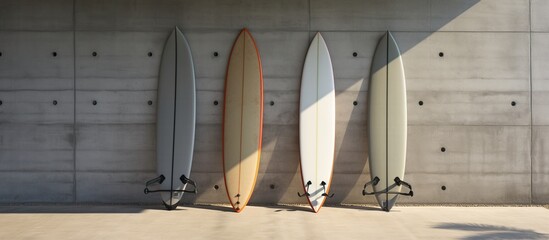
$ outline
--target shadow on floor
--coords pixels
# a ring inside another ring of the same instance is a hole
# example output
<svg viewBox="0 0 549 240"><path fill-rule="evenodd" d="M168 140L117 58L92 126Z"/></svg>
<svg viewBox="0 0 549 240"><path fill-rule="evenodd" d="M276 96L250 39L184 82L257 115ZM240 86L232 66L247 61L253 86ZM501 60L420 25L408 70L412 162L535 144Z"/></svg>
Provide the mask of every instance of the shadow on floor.
<svg viewBox="0 0 549 240"><path fill-rule="evenodd" d="M274 212L279 212L298 211L309 212L314 213L309 205L303 204L299 205L252 205L252 206L269 208L270 209L274 209ZM369 211L382 211L381 209L377 207L361 205L347 204L326 204L321 208L332 208L349 209Z"/></svg>
<svg viewBox="0 0 549 240"><path fill-rule="evenodd" d="M36 204L28 205L0 205L0 214L38 214L42 213L55 214L57 213L62 214L80 214L95 213L116 214L141 213L148 210L159 211L167 211L163 205L160 203L158 204L136 205L128 205L122 204L118 205L112 204L92 204L88 205L84 204L58 205L52 204L40 205ZM185 211L192 208L226 212L235 212L230 206L220 205L188 204L181 204L175 209L169 211Z"/></svg>
<svg viewBox="0 0 549 240"><path fill-rule="evenodd" d="M177 208L179 209L183 208L191 208L200 209L217 211L226 212L235 212L235 210L229 205L217 205L199 204L192 204L188 205L181 205Z"/></svg>
<svg viewBox="0 0 549 240"><path fill-rule="evenodd" d="M26 204L0 205L0 214L58 214L80 214L95 213L116 214L141 213L148 210L158 211L164 211L166 210L160 202L159 204L145 204L141 205L123 204L37 204ZM200 209L225 212L234 212L230 205L204 204L181 204L176 209L170 211L184 211L190 209ZM262 205L252 204L248 206L262 207L271 209L275 212L282 212L301 211L313 213L308 205ZM332 208L353 209L371 211L381 211L381 209L376 207L360 205L352 205L328 204L323 208Z"/></svg>
<svg viewBox="0 0 549 240"><path fill-rule="evenodd" d="M330 205L325 205L325 207L348 209L352 209L370 211L382 211L382 209L378 207L370 206L359 205L349 204L333 204L335 205L328 204Z"/></svg>
<svg viewBox="0 0 549 240"><path fill-rule="evenodd" d="M256 205L259 207L263 207L271 209L275 210L273 211L276 212L286 212L301 211L308 212L308 211L312 212L312 211L309 205Z"/></svg>
<svg viewBox="0 0 549 240"><path fill-rule="evenodd" d="M477 234L462 238L463 239L468 239L472 240L481 239L548 239L549 235L539 233L533 230L523 229L501 226L482 224L474 224L452 223L442 223L433 227L439 229L458 230L474 232Z"/></svg>
<svg viewBox="0 0 549 240"><path fill-rule="evenodd" d="M152 205L130 205L122 204L118 205L114 204L73 204L20 204L16 205L0 205L0 214L51 214L81 214L94 213L117 214L140 213L147 210L165 210L164 206L162 204ZM173 211L183 210L179 208Z"/></svg>

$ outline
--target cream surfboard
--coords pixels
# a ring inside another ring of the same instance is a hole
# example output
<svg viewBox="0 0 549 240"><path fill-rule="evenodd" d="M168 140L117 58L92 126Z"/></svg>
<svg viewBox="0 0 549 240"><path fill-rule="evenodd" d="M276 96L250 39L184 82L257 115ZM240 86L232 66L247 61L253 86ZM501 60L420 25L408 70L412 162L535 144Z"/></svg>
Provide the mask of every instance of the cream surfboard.
<svg viewBox="0 0 549 240"><path fill-rule="evenodd" d="M177 26L172 32L165 45L162 56L159 77L157 104L156 151L158 177L147 182L145 193L154 192L160 192L164 204L169 211L176 208L184 192L196 193L196 186L193 180L189 180L193 155L195 133L196 111L196 97L194 68L190 48L187 41ZM149 185L159 184L156 190L148 190ZM187 185L193 185L195 190L187 190Z"/></svg>
<svg viewBox="0 0 549 240"><path fill-rule="evenodd" d="M406 84L403 63L399 49L391 33L387 32L379 42L375 52L371 68L371 76L369 86L368 111L369 119L368 131L369 141L369 162L371 181L364 186L363 195L374 195L383 210L388 211L393 207L399 195L413 195L410 185L403 181L404 177L406 158L407 134L407 115ZM411 190L407 193L400 192L403 185ZM369 185L373 185L373 192L368 192L365 188Z"/></svg>
<svg viewBox="0 0 549 240"><path fill-rule="evenodd" d="M326 43L320 33L317 33L310 45L304 64L301 83L300 102L299 129L300 151L300 164L304 189L305 193L297 195L306 197L314 212L318 212L324 203L327 197L331 197L329 194L333 170L335 145L335 95L334 78L331 59Z"/></svg>
<svg viewBox="0 0 549 240"><path fill-rule="evenodd" d="M234 210L238 212L243 210L251 197L256 182L260 161L262 137L263 109L263 80L260 56L253 38L247 29L242 29L233 46L228 64L225 83L225 93L223 121L223 161L224 177L228 198Z"/></svg>

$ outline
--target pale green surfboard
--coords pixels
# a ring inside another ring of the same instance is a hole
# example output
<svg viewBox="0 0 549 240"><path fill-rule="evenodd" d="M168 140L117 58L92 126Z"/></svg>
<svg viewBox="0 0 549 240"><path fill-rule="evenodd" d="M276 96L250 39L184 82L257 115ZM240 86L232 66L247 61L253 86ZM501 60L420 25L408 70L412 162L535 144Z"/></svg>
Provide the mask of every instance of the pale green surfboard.
<svg viewBox="0 0 549 240"><path fill-rule="evenodd" d="M406 83L402 58L398 46L391 33L387 32L380 41L377 47L372 64L369 88L368 110L369 118L368 132L369 140L369 164L372 181L365 185L364 195L373 194L382 208L387 212L393 207L399 195L413 195L411 188L408 183L404 182L404 176L406 160L407 134L407 116ZM400 192L403 185L410 188L410 192L406 193ZM374 192L366 192L366 186L373 185Z"/></svg>

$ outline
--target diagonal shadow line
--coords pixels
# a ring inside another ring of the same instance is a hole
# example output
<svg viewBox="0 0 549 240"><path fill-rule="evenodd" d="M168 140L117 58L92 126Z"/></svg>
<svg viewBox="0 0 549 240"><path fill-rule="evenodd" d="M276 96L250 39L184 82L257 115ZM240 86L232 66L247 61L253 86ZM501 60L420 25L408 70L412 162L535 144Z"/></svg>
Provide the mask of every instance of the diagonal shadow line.
<svg viewBox="0 0 549 240"><path fill-rule="evenodd" d="M399 33L398 31L393 33L398 45L401 55L403 55L408 51L412 49L429 37L438 30L442 28L451 21L459 16L471 8L479 2L479 0L468 0L453 4L452 5L454 11L449 15L444 18L447 21L438 21L436 25L431 25L432 32L417 32L418 35L400 42L398 38L400 34L407 34L405 33ZM342 160L339 159L341 149L344 149L343 145L346 144L352 145L357 143L352 140L353 130L346 126L341 141L340 139L341 145L339 149L336 149L336 161L334 171L337 167L337 162ZM360 84L359 89L367 89L370 77L369 74L362 79L358 79L354 82L350 83L346 90L336 92L336 96L348 90L350 88L356 87L355 84ZM341 184L336 184L342 188L336 190L340 195L335 200L343 199L350 195L352 190L355 190L351 187L346 187ZM362 171L366 165L368 160L367 156L369 152L367 148L369 139L366 137L363 144L366 157L360 159L360 165ZM358 114L362 114L363 110L359 106L366 106L359 103L358 108L354 108L349 115L349 119L356 118ZM373 73L385 66L368 66L369 69L365 70L365 72ZM360 180L360 176L365 173L361 171L355 178L352 182L354 183ZM390 62L399 56L392 55L388 62ZM370 48L375 49L378 43L376 41ZM386 33L384 32L379 32L379 39ZM403 65L407 65L405 61ZM335 69L333 74L336 74ZM330 48L328 41L328 48Z"/></svg>
<svg viewBox="0 0 549 240"><path fill-rule="evenodd" d="M419 44L441 29L453 20L457 18L475 5L481 1L479 0L464 0L462 1L457 1L449 2L444 16L440 15L437 13L431 13L430 20L430 27L431 31L392 31L392 29L388 29L376 31L349 31L352 32L368 32L377 33L380 39L384 35L386 31L391 31L393 34L398 45L401 55L403 55L408 51L412 49ZM417 33L417 36L405 40L404 42L399 35L408 33ZM387 10L393 3L389 3L392 1L386 1L386 6L381 6L382 10ZM327 38L326 41L332 59L334 56L330 47L330 43ZM384 66L377 66L373 69L368 69L368 72L375 72ZM319 99L330 93L331 92L319 92ZM387 60L390 62L400 56L393 56ZM377 45L377 41L375 44L369 47L375 49ZM336 79L338 74L334 71L334 75ZM311 33L310 40L315 36ZM363 76L368 80L370 76ZM324 32L333 32L328 30ZM303 108L311 107L310 105ZM308 49L304 49L305 53ZM391 19L387 19L388 22ZM354 83L350 84L354 86ZM406 67L406 62L404 64ZM368 66L369 68L373 66Z"/></svg>

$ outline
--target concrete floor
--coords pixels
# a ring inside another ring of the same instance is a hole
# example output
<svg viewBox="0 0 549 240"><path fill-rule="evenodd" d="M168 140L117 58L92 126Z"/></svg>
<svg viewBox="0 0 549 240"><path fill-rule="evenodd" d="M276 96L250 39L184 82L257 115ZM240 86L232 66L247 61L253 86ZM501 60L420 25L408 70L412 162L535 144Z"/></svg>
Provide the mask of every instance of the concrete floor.
<svg viewBox="0 0 549 240"><path fill-rule="evenodd" d="M340 239L549 239L549 209L540 207L396 207L389 213L383 212L372 206L349 206L325 207L316 215L303 206L249 206L239 215L226 206L184 206L170 212L163 210L160 206L96 205L50 205L44 206L30 205L16 205L14 206L0 206L0 239L329 239L333 240Z"/></svg>

